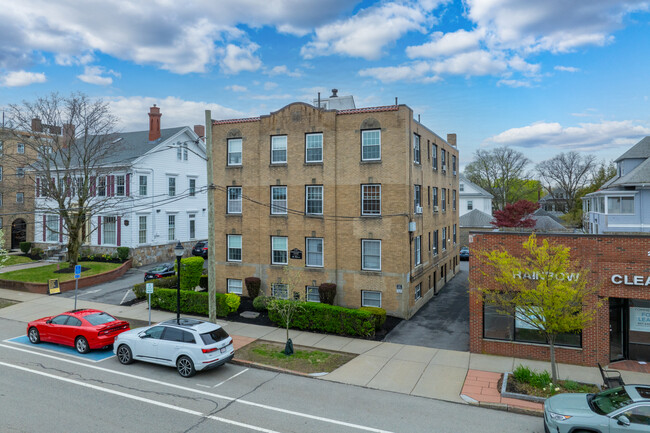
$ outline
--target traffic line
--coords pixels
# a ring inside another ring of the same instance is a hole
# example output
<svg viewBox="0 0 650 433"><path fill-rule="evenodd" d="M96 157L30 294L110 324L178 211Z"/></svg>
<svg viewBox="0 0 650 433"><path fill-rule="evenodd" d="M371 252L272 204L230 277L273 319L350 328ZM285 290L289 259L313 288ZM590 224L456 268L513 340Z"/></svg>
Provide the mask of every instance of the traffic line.
<svg viewBox="0 0 650 433"><path fill-rule="evenodd" d="M158 401L125 393L120 391L113 390L86 383L73 379L58 376L48 373L30 369L25 367L10 364L0 361L0 365L39 375L53 379L98 391L142 402L156 406L177 411L196 416L213 420L220 422L245 428L264 433L280 433L276 431L219 417L212 415L206 415L200 412L188 409Z"/></svg>
<svg viewBox="0 0 650 433"><path fill-rule="evenodd" d="M374 433L393 433L389 431L352 423L341 421L334 419L304 413L249 401L205 391L173 384L109 369L72 360L59 358L58 357L13 346L0 343L0 347L11 349L49 358L64 362L102 371L107 373L114 374L159 385L220 399L230 402L234 402L267 410L318 421Z"/></svg>
<svg viewBox="0 0 650 433"><path fill-rule="evenodd" d="M244 373L249 370L249 368L245 368L244 370L238 373L223 381L213 386L212 388L215 388L240 375Z"/></svg>

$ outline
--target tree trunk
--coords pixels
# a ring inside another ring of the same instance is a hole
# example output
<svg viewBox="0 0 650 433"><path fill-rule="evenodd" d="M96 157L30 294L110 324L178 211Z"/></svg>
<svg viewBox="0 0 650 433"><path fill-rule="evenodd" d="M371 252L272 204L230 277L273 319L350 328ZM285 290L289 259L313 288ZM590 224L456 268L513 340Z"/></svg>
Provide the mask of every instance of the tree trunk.
<svg viewBox="0 0 650 433"><path fill-rule="evenodd" d="M548 337L549 346L550 350L551 372L552 382L554 385L558 383L557 367L556 363L555 354L554 340L555 340L554 336L552 337Z"/></svg>
<svg viewBox="0 0 650 433"><path fill-rule="evenodd" d="M80 246L80 239L75 229L69 231L68 236L67 252L68 260L70 267L72 267L76 265L78 261L79 250Z"/></svg>

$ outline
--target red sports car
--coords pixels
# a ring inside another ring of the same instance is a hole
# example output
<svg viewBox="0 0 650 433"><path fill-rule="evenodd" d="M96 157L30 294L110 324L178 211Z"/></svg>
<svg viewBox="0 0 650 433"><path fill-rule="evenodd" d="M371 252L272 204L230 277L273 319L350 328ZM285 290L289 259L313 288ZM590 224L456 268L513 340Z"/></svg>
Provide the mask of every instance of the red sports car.
<svg viewBox="0 0 650 433"><path fill-rule="evenodd" d="M93 349L97 349L112 345L117 335L131 328L127 321L119 320L107 313L94 309L79 309L66 312L56 316L45 317L28 323L27 328L27 335L31 343L37 344L42 341L61 344L75 347L79 353L86 353Z"/></svg>

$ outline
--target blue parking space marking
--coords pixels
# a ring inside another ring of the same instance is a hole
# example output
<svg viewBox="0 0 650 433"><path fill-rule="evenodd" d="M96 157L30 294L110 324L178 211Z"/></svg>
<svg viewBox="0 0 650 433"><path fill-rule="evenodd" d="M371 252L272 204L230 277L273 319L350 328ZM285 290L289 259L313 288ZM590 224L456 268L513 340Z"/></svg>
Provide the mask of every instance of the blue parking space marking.
<svg viewBox="0 0 650 433"><path fill-rule="evenodd" d="M95 362L99 362L114 356L113 352L109 349L99 350L92 350L86 354L81 354L71 347L50 343L42 342L35 345L30 342L27 336L19 336L5 341L21 344L34 348L39 348L72 356Z"/></svg>

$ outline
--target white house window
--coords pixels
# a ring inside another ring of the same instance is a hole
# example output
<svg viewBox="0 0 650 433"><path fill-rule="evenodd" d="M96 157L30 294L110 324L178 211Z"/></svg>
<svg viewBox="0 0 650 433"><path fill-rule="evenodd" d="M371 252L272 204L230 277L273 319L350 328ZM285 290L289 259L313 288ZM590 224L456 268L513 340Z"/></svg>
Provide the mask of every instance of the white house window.
<svg viewBox="0 0 650 433"><path fill-rule="evenodd" d="M194 197L196 194L196 179L190 178L189 181L189 195L190 197Z"/></svg>
<svg viewBox="0 0 650 433"><path fill-rule="evenodd" d="M381 184L367 184L362 186L362 215L381 215Z"/></svg>
<svg viewBox="0 0 650 433"><path fill-rule="evenodd" d="M318 162L322 162L323 158L323 133L315 133L313 134L306 134L306 140L305 161L309 163Z"/></svg>
<svg viewBox="0 0 650 433"><path fill-rule="evenodd" d="M272 186L271 189L271 214L287 214L287 186Z"/></svg>
<svg viewBox="0 0 650 433"><path fill-rule="evenodd" d="M473 208L473 202L472 200L468 200L467 203L467 210L472 210Z"/></svg>
<svg viewBox="0 0 650 433"><path fill-rule="evenodd" d="M381 240L369 240L365 239L367 240L362 240L362 269L366 270L381 271Z"/></svg>
<svg viewBox="0 0 650 433"><path fill-rule="evenodd" d="M176 178L174 177L169 177L168 180L168 195L171 196L175 196L176 194Z"/></svg>
<svg viewBox="0 0 650 433"><path fill-rule="evenodd" d="M288 286L287 284L279 283L273 283L271 286L271 293L272 297L280 299L288 299Z"/></svg>
<svg viewBox="0 0 650 433"><path fill-rule="evenodd" d="M306 238L306 266L311 267L323 267L323 238Z"/></svg>
<svg viewBox="0 0 650 433"><path fill-rule="evenodd" d="M116 217L112 216L104 216L102 224L102 243L104 244L115 245L117 242L117 236Z"/></svg>
<svg viewBox="0 0 650 433"><path fill-rule="evenodd" d="M102 197L106 196L106 177L104 176L100 176L97 180L97 195Z"/></svg>
<svg viewBox="0 0 650 433"><path fill-rule="evenodd" d="M634 214L634 197L624 197L607 197L607 214Z"/></svg>
<svg viewBox="0 0 650 433"><path fill-rule="evenodd" d="M421 283L420 283L415 286L414 297L415 295L415 300L419 300L421 297Z"/></svg>
<svg viewBox="0 0 650 433"><path fill-rule="evenodd" d="M228 194L227 213L232 214L242 214L242 187L227 187Z"/></svg>
<svg viewBox="0 0 650 433"><path fill-rule="evenodd" d="M228 166L238 166L242 165L242 141L241 137L236 139L228 139Z"/></svg>
<svg viewBox="0 0 650 433"><path fill-rule="evenodd" d="M272 264L288 264L288 237L272 237Z"/></svg>
<svg viewBox="0 0 650 433"><path fill-rule="evenodd" d="M188 159L188 143L184 143L183 146L183 160L187 161Z"/></svg>
<svg viewBox="0 0 650 433"><path fill-rule="evenodd" d="M420 140L420 136L414 133L413 138L414 158L414 163L416 164L420 164L421 162L421 155Z"/></svg>
<svg viewBox="0 0 650 433"><path fill-rule="evenodd" d="M362 306L367 307L374 307L381 308L381 292L377 291L362 291Z"/></svg>
<svg viewBox="0 0 650 433"><path fill-rule="evenodd" d="M147 241L147 216L139 216L138 238L138 242L141 244L145 244Z"/></svg>
<svg viewBox="0 0 650 433"><path fill-rule="evenodd" d="M195 239L196 237L196 225L195 214L190 214L189 217L189 235L190 239Z"/></svg>
<svg viewBox="0 0 650 433"><path fill-rule="evenodd" d="M275 164L287 162L287 136L273 136L271 142L271 163Z"/></svg>
<svg viewBox="0 0 650 433"><path fill-rule="evenodd" d="M227 291L228 293L232 293L240 295L242 295L243 291L242 290L243 288L241 279L228 279L227 282Z"/></svg>
<svg viewBox="0 0 650 433"><path fill-rule="evenodd" d="M175 230L176 224L176 220L175 215L168 215L168 241L171 241L176 240Z"/></svg>
<svg viewBox="0 0 650 433"><path fill-rule="evenodd" d="M58 215L47 215L46 220L46 238L47 242L57 242L58 240L59 219Z"/></svg>
<svg viewBox="0 0 650 433"><path fill-rule="evenodd" d="M179 142L175 145L177 145L177 160L182 160L182 146L180 142Z"/></svg>
<svg viewBox="0 0 650 433"><path fill-rule="evenodd" d="M25 175L25 171L24 167L17 167L16 172L17 177L19 178L23 178Z"/></svg>
<svg viewBox="0 0 650 433"><path fill-rule="evenodd" d="M117 175L116 178L116 195L119 196L125 196L125 176L123 175Z"/></svg>
<svg viewBox="0 0 650 433"><path fill-rule="evenodd" d="M242 235L228 235L227 241L228 243L228 261L237 262L242 262Z"/></svg>
<svg viewBox="0 0 650 433"><path fill-rule="evenodd" d="M460 182L459 187L460 192L464 192L464 185L465 184L461 183Z"/></svg>
<svg viewBox="0 0 650 433"><path fill-rule="evenodd" d="M24 202L24 193L22 192L17 192L16 195L16 203L23 204Z"/></svg>
<svg viewBox="0 0 650 433"><path fill-rule="evenodd" d="M141 176L143 175L139 176L139 195L142 196L146 196L147 194L147 176Z"/></svg>
<svg viewBox="0 0 650 433"><path fill-rule="evenodd" d="M416 267L422 263L421 258L421 236L417 236L414 240L415 262Z"/></svg>
<svg viewBox="0 0 650 433"><path fill-rule="evenodd" d="M306 301L309 302L320 302L320 297L319 293L318 286L306 286Z"/></svg>
<svg viewBox="0 0 650 433"><path fill-rule="evenodd" d="M25 145L22 143L18 143L17 146L17 153L20 154L24 154L25 152Z"/></svg>
<svg viewBox="0 0 650 433"><path fill-rule="evenodd" d="M362 132L362 160L366 161L381 160L381 141L380 130L366 130Z"/></svg>
<svg viewBox="0 0 650 433"><path fill-rule="evenodd" d="M310 214L323 215L323 186L306 186L306 213Z"/></svg>

